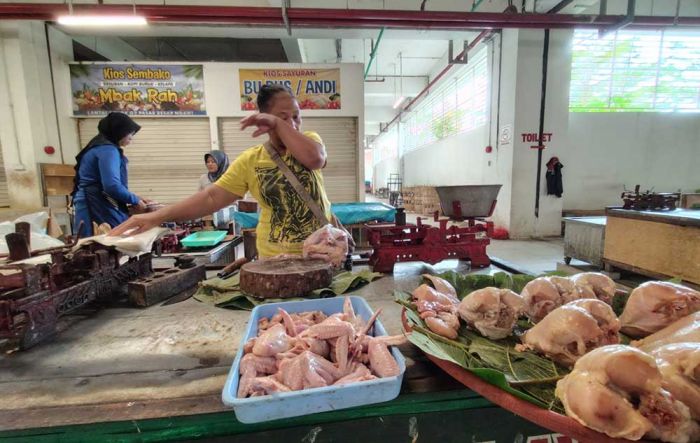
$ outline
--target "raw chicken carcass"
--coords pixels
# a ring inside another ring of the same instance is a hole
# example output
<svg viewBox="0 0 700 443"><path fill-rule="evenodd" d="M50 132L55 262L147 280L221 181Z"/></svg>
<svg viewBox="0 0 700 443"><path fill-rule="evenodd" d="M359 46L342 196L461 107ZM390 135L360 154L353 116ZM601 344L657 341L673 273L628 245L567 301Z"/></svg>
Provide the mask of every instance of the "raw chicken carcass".
<svg viewBox="0 0 700 443"><path fill-rule="evenodd" d="M633 290L628 299L624 311L620 317L623 333L635 338L640 338L658 331L679 319L700 310L700 292L691 289L684 286L668 282L654 281L642 284Z"/></svg>
<svg viewBox="0 0 700 443"><path fill-rule="evenodd" d="M689 407L692 417L696 420L700 420L700 343L681 343L666 345L655 350L650 354L655 358L662 376L663 387L677 399Z"/></svg>
<svg viewBox="0 0 700 443"><path fill-rule="evenodd" d="M424 283L414 290L412 294L414 302L418 310L420 316L425 320L426 324L431 331L437 334L454 340L458 336L459 322L459 318L456 313L459 302L456 296L441 293Z"/></svg>
<svg viewBox="0 0 700 443"><path fill-rule="evenodd" d="M491 339L502 339L510 335L515 324L523 308L523 301L521 296L510 290L489 287L472 292L462 300L458 307L459 316L471 327L476 329L483 335Z"/></svg>
<svg viewBox="0 0 700 443"><path fill-rule="evenodd" d="M630 344L646 352L650 352L667 344L689 342L700 342L700 311L680 319L663 329L641 340L634 341Z"/></svg>
<svg viewBox="0 0 700 443"><path fill-rule="evenodd" d="M591 287L577 285L570 279L566 277L552 276L547 277L539 277L529 282L524 288L521 294L524 306L524 312L533 323L537 323L543 319L546 315L558 307L571 301L586 298L597 298Z"/></svg>
<svg viewBox="0 0 700 443"><path fill-rule="evenodd" d="M662 388L662 378L655 361L653 357L630 346L618 345L611 345L595 349L577 361L572 372L557 383L555 394L562 402L568 415L583 425L614 438L626 438L632 440L638 440L644 436L669 442L686 443L693 439L698 426L691 420L688 408Z"/></svg>
<svg viewBox="0 0 700 443"><path fill-rule="evenodd" d="M543 354L560 364L567 366L571 366L580 358L591 350L604 345L619 343L619 322L610 306L597 299L584 299L568 303L550 312L543 320L526 332L522 337L523 345L518 346L518 350L531 349Z"/></svg>
<svg viewBox="0 0 700 443"><path fill-rule="evenodd" d="M539 277L527 283L521 293L524 305L524 312L533 323L538 323L548 314L562 304L561 296L557 287L548 277Z"/></svg>
<svg viewBox="0 0 700 443"><path fill-rule="evenodd" d="M329 224L319 229L310 235L303 243L303 257L308 258L317 258L322 259L337 269L342 266L348 253L348 236L346 232Z"/></svg>
<svg viewBox="0 0 700 443"><path fill-rule="evenodd" d="M572 276L571 279L575 286L586 292L595 294L596 298L610 305L611 305L616 291L616 286L613 280L604 274L595 272L584 272Z"/></svg>

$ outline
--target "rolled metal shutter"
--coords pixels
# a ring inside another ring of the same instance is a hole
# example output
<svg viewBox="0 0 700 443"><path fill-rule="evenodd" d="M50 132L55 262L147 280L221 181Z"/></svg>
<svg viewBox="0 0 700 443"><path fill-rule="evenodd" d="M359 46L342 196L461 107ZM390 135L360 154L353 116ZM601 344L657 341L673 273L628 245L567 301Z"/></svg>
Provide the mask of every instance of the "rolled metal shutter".
<svg viewBox="0 0 700 443"><path fill-rule="evenodd" d="M358 168L358 154L359 150L357 134L357 119L353 117L309 117L303 119L303 129L317 132L323 140L328 154L328 163L322 172L324 177L326 193L332 202L352 202L360 200L358 193L360 176ZM244 150L264 140L264 136L257 140L251 137L252 130L240 131L240 118L221 118L218 125L219 129L221 146L229 156L231 162Z"/></svg>
<svg viewBox="0 0 700 443"><path fill-rule="evenodd" d="M124 152L129 160L129 190L144 198L152 199L161 203L175 203L197 192L199 177L206 172L204 161L204 154L211 150L209 120L205 118L145 118L136 120L142 128ZM98 119L80 119L79 123L80 141L84 147L97 132Z"/></svg>
<svg viewBox="0 0 700 443"><path fill-rule="evenodd" d="M10 205L8 191L7 178L5 169L4 164L4 160L2 151L2 147L0 144L0 207L9 207Z"/></svg>

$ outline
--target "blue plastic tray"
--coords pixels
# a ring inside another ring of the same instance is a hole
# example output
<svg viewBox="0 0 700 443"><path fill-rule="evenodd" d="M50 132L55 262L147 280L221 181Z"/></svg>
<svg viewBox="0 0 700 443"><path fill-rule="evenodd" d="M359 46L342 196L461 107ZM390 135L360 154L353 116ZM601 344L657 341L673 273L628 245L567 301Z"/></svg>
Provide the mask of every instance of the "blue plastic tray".
<svg viewBox="0 0 700 443"><path fill-rule="evenodd" d="M199 231L189 235L181 240L181 244L186 247L209 247L214 246L221 242L226 237L227 233L226 231Z"/></svg>
<svg viewBox="0 0 700 443"><path fill-rule="evenodd" d="M222 399L225 404L234 408L237 419L243 423L255 423L316 413L388 401L398 397L405 369L405 360L396 347L392 347L391 351L401 370L399 376L383 378L341 386L331 386L284 393L276 393L266 396L246 398L238 398L239 365L243 354L243 347L248 339L257 336L258 321L264 317L272 317L280 307L291 313L319 310L328 315L343 311L344 296L324 299L275 303L257 306L252 311L246 332L239 346L237 354L227 378L222 394ZM352 296L351 300L355 312L365 320L369 319L373 313L366 301L362 297ZM374 325L374 336L388 335L378 319Z"/></svg>

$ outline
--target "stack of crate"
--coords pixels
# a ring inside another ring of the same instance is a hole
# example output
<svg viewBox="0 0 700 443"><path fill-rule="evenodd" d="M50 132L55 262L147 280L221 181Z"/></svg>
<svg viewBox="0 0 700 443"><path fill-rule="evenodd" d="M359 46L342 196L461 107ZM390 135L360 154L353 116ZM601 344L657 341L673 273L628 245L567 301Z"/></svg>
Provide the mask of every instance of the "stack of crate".
<svg viewBox="0 0 700 443"><path fill-rule="evenodd" d="M434 187L430 186L416 186L412 187L404 187L403 189L404 207L407 212L411 212L423 215L431 215L436 211L440 210L440 204L439 197Z"/></svg>

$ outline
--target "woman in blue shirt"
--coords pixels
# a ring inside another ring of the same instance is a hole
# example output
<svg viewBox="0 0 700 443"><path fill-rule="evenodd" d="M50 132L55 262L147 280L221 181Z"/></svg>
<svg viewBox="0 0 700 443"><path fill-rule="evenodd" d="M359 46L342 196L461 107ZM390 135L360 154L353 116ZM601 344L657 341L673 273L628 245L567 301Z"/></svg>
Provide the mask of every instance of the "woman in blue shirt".
<svg viewBox="0 0 700 443"><path fill-rule="evenodd" d="M146 207L146 201L128 190L127 160L122 148L130 143L133 136L141 127L124 113L111 112L98 123L99 132L76 157L76 172L73 196L74 216L73 229L74 235L84 237L93 235L93 222L98 225L106 223L115 228L128 218L128 205L137 206L144 211Z"/></svg>

